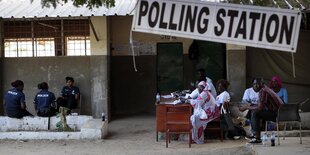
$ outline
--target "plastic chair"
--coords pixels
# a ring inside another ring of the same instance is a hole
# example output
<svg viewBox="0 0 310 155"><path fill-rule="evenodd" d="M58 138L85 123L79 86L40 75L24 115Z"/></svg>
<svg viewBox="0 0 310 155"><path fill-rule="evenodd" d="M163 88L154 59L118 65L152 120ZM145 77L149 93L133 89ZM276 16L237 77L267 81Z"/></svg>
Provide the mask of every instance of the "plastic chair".
<svg viewBox="0 0 310 155"><path fill-rule="evenodd" d="M300 144L302 144L301 127L301 119L299 114L299 110L300 104L283 104L278 110L278 115L276 119L277 129L278 141L278 145L280 145L279 127L279 122L285 122L284 129L284 135L283 140L285 140L286 122L299 122L299 126L300 134L299 132L300 138ZM267 123L266 121L266 125L267 127Z"/></svg>
<svg viewBox="0 0 310 155"><path fill-rule="evenodd" d="M189 104L185 104L183 105L179 105L173 106L175 105L167 106L166 107L166 148L168 148L168 143L170 143L170 134L188 134L189 136L189 147L191 147L192 136L191 127L192 129L190 118L192 114L192 108Z"/></svg>

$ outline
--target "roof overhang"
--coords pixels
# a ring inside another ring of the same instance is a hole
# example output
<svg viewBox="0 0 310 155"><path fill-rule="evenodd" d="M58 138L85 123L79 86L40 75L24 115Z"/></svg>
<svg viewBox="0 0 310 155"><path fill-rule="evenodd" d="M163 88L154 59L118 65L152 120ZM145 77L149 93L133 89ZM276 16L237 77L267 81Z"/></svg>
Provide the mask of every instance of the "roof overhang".
<svg viewBox="0 0 310 155"><path fill-rule="evenodd" d="M136 4L138 0L115 0L115 7L107 8L103 6L97 8L95 7L92 9L87 8L86 5L79 7L75 7L72 1L69 0L68 3L62 3L58 4L55 8L53 7L42 7L41 0L33 0L33 2L30 0L0 0L0 17L3 18L47 18L45 17L52 18L68 17L70 18L96 16L120 16L133 15Z"/></svg>

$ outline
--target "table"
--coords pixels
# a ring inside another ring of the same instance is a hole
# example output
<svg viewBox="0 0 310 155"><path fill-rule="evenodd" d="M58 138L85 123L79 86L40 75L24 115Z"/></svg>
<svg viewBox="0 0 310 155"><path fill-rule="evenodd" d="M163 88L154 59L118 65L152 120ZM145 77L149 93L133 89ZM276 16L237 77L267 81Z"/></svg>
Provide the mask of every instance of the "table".
<svg viewBox="0 0 310 155"><path fill-rule="evenodd" d="M166 126L166 111L167 107L172 108L176 108L177 110L177 107L184 106L184 104L178 104L174 105L172 104L168 104L166 103L172 102L176 99L173 98L169 99L165 99L161 98L161 102L158 104L156 104L156 141L158 141L158 132L165 132L167 131ZM190 103L189 105L188 103L187 106L191 107Z"/></svg>

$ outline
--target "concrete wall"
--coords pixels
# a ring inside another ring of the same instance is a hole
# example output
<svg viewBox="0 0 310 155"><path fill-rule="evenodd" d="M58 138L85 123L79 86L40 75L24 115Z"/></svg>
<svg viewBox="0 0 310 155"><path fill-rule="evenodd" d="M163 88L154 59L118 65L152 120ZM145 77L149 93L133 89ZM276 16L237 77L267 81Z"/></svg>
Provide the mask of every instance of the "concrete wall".
<svg viewBox="0 0 310 155"><path fill-rule="evenodd" d="M155 113L155 99L157 79L156 68L156 62L157 58L156 51L156 47L157 43L170 42L182 42L184 54L183 60L184 64L184 73L183 82L184 88L188 88L190 81L195 77L193 62L187 57L188 49L193 39L189 39L167 36L156 35L144 33L133 32L133 40L136 54L135 59L138 72L135 72L133 65L133 59L129 44L132 17L115 17L109 17L110 24L111 58L111 102L112 114L132 114L151 113Z"/></svg>
<svg viewBox="0 0 310 155"><path fill-rule="evenodd" d="M136 57L136 61L138 72L135 72L133 67L132 56L113 56L111 59L111 106L113 115L120 114L128 114L155 113L155 96L157 88L156 86L157 82L156 69L156 56L140 56ZM188 55L184 55L184 71L183 84L184 88L189 88L189 84L195 74L194 73L192 61L188 59Z"/></svg>
<svg viewBox="0 0 310 155"><path fill-rule="evenodd" d="M4 52L3 39L0 39L0 92L1 92L2 89L3 91L3 80L1 75L3 75L4 74L3 69L3 58ZM3 93L0 93L0 115L1 114L4 112L3 109L2 98L3 100ZM3 25L2 18L0 18L0 38L2 38L3 34Z"/></svg>
<svg viewBox="0 0 310 155"><path fill-rule="evenodd" d="M239 46L235 45L227 44L226 49L227 47L227 60L226 58L227 64L227 79L230 83L229 90L229 92L231 96L231 101L241 101L243 96L244 91L246 88L246 51L245 46Z"/></svg>
<svg viewBox="0 0 310 155"><path fill-rule="evenodd" d="M85 57L52 57L30 58L3 58L3 67L2 69L4 74L2 74L4 88L1 94L4 94L6 90L11 88L10 83L17 79L23 80L25 84L24 92L26 96L26 103L29 111L34 114L33 99L35 95L38 91L37 86L38 83L45 81L49 84L50 91L54 92L56 96L60 95L61 88L65 85L65 76L71 76L75 78L75 85L79 87L82 95L82 109L80 113L92 115L95 117L99 117L104 109L104 103L107 107L107 103L102 99L106 98L106 86L107 77L105 73L106 71L106 56L93 56L89 57L83 56Z"/></svg>
<svg viewBox="0 0 310 155"><path fill-rule="evenodd" d="M103 16L101 17L91 17L91 21L94 27L94 29L93 31L90 25L90 35L91 51L91 55L108 55L109 52L108 47L107 23L107 17ZM94 36L94 31L95 31L99 40L100 41L97 41L95 35Z"/></svg>
<svg viewBox="0 0 310 155"><path fill-rule="evenodd" d="M89 65L90 73L90 84L91 91L90 89L91 97L91 107L92 113L95 118L97 118L101 117L101 113L103 112L107 114L107 119L109 119L109 108L110 104L109 99L110 98L109 93L109 65L109 58L106 56L93 56L91 57L90 58L90 67Z"/></svg>
<svg viewBox="0 0 310 155"><path fill-rule="evenodd" d="M125 56L132 55L131 51L129 51L130 47L129 44L130 38L130 34L132 19L132 17L128 16L120 17L122 16L112 16L114 17L110 17L110 37L112 52L112 56ZM192 42L192 39L181 38L179 37L157 35L146 33L134 32L132 33L132 37L134 44L134 46L139 47L139 46L144 48L142 51L140 47L138 50L137 48L135 52L141 52L136 54L138 55L156 55L156 47L157 43L174 42L182 42L183 44L183 50L184 54L188 53L188 51L189 47Z"/></svg>
<svg viewBox="0 0 310 155"><path fill-rule="evenodd" d="M100 17L91 17L91 21L94 27L94 31L90 25L91 50L91 55L104 55L101 57L90 57L90 66L92 69L90 70L91 78L91 94L93 94L91 98L91 107L94 117L101 117L101 113L104 112L107 114L107 119L109 119L110 114L109 105L110 107L109 90L109 67L110 61L109 57L110 53L109 42L110 44L109 34L109 30L108 18L104 16ZM96 34L99 40L96 40L95 32Z"/></svg>
<svg viewBox="0 0 310 155"><path fill-rule="evenodd" d="M250 80L254 77L263 77L267 84L272 77L276 75L280 77L282 81L283 85L287 90L288 94L288 102L293 103L300 102L310 97L310 74L309 69L310 63L309 59L310 55L309 51L310 47L309 41L310 31L306 30L300 30L298 41L297 51L293 54L294 58L294 65L292 61L292 53L280 51L263 49L259 48L247 47L247 82L250 83ZM304 111L310 112L310 102L307 102L300 108ZM293 67L295 66L295 75L294 77Z"/></svg>
<svg viewBox="0 0 310 155"><path fill-rule="evenodd" d="M3 98L3 91L1 90L5 89L3 87L4 84L2 76L0 76L0 115L4 113ZM4 74L3 69L3 57L0 57L0 75L3 75Z"/></svg>
<svg viewBox="0 0 310 155"><path fill-rule="evenodd" d="M37 88L37 84L44 81L48 82L50 86L50 90L55 93L59 97L61 88L65 85L65 76L71 76L75 78L75 85L80 87L82 98L82 108L81 113L93 115L95 117L101 117L101 113L104 112L108 113L109 101L108 94L109 88L109 57L108 59L109 52L108 47L109 42L107 30L107 17L91 17L92 25L93 23L94 31L90 26L91 52L91 57L52 57L30 58L2 58L0 54L0 69L1 73L0 80L0 89L1 91L0 96L1 100L5 91L11 87L10 83L17 79L23 80L25 84L25 88L24 92L26 95L26 100L29 111L34 114L33 99L38 90ZM95 31L99 39L97 42L94 32ZM0 30L2 30L2 23L0 18ZM1 105L0 110L1 115L3 109ZM1 47L1 54L3 54L3 47ZM2 39L0 39L0 46L1 44ZM2 106L2 99L1 104Z"/></svg>
<svg viewBox="0 0 310 155"><path fill-rule="evenodd" d="M0 39L0 58L4 56L4 52L3 39ZM3 24L3 20L0 16L0 38L3 38L3 33L4 29Z"/></svg>
<svg viewBox="0 0 310 155"><path fill-rule="evenodd" d="M116 57L112 57L111 64L111 100L112 104L111 106L112 110L112 114L129 114L150 113L154 113L155 109L154 102L155 104L156 84L156 56L140 56L136 58L137 68L138 66L138 72L135 72L132 66L132 58L128 56L118 56Z"/></svg>

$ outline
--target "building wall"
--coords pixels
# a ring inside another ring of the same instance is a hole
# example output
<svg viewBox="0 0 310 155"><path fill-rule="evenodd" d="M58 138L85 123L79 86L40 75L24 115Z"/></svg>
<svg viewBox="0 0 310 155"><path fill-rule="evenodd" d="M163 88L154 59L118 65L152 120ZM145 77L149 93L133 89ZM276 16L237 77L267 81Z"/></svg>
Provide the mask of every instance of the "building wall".
<svg viewBox="0 0 310 155"><path fill-rule="evenodd" d="M91 75L91 95L92 93L91 102L91 107L94 117L101 117L102 112L106 113L107 119L110 119L110 112L109 108L110 104L109 93L109 71L110 61L109 57L110 53L109 47L108 28L108 24L107 17L103 16L101 17L91 17L91 21L93 25L94 31L90 25L91 50L91 54L94 57L91 57L90 66L92 68L90 71ZM95 32L99 39L97 40L95 36Z"/></svg>
<svg viewBox="0 0 310 155"><path fill-rule="evenodd" d="M52 18L43 18L30 19L26 18L20 19L5 19L3 23L4 27L3 33L3 37L7 39L20 38L24 38L31 39L33 34L34 40L36 38L53 38L55 45L55 55L60 56L67 55L67 46L66 42L68 37L78 36L82 37L86 36L90 36L89 20L84 17L79 19L75 18L68 19ZM33 33L32 32L33 29Z"/></svg>
<svg viewBox="0 0 310 155"><path fill-rule="evenodd" d="M279 51L256 48L251 47L247 47L247 52L246 56L247 62L247 84L250 85L251 79L254 77L263 77L267 85L272 76L276 75L280 77L282 81L283 85L287 90L289 103L297 103L302 101L310 97L309 90L310 92L310 74L309 69L310 63L309 59L310 55L309 51L310 47L309 41L310 31L301 29L299 34L297 50L293 55L294 57L294 66L292 60L292 53ZM306 102L308 103L303 104L301 108L304 111L310 111L310 102ZM295 76L293 70L293 65L295 68Z"/></svg>
<svg viewBox="0 0 310 155"><path fill-rule="evenodd" d="M90 25L90 31L91 51L91 55L108 55L108 43L107 26L107 17L103 16L104 17L91 17L91 21L94 27L94 29L93 31ZM97 42L95 35L94 36L94 31L95 31L97 35L99 40Z"/></svg>
<svg viewBox="0 0 310 155"><path fill-rule="evenodd" d="M2 89L3 91L3 79L2 75L4 74L3 69L3 56L4 52L3 39L0 39L0 92L1 92ZM0 108L0 115L3 114L4 110L2 104L3 106L2 100L3 102L3 93L0 93L0 105L1 105ZM3 34L3 22L1 17L0 19L0 38L2 38Z"/></svg>
<svg viewBox="0 0 310 155"><path fill-rule="evenodd" d="M37 84L44 81L49 84L49 90L55 93L56 98L60 96L60 92L65 83L65 77L70 76L74 77L76 86L80 88L82 98L81 107L81 113L84 114L92 115L99 118L104 109L103 105L105 96L105 76L103 67L106 62L104 56L85 56L83 57L54 57L32 58L4 58L3 65L4 66L3 71L4 72L3 77L4 90L11 89L10 83L17 79L23 80L25 85L24 92L26 96L26 103L29 111L33 114L35 114L33 103L34 96L38 91Z"/></svg>
<svg viewBox="0 0 310 155"><path fill-rule="evenodd" d="M132 17L128 16L112 16L114 17L110 17L111 21L110 25L111 29L111 36L112 52L112 56L127 56L132 55L131 51L129 51L130 47L129 45L130 39L130 34L132 19ZM135 54L140 55L156 55L156 48L155 48L157 43L176 42L182 42L183 44L183 48L184 54L188 53L189 46L191 45L192 41L192 39L180 38L179 37L167 36L151 34L147 33L133 32L132 34L132 38L134 45L134 46L141 45L145 46L143 47L148 47L148 51L142 51L139 49L135 49L137 53Z"/></svg>
<svg viewBox="0 0 310 155"><path fill-rule="evenodd" d="M109 99L110 101L109 90L110 92L109 85L109 68L108 70L109 58L106 56L91 56L90 59L89 69L91 77L90 78L90 83L91 103L91 107L92 115L97 118L101 117L102 112L106 113L107 115L107 119L110 119L109 115L110 115L109 107L110 105Z"/></svg>
<svg viewBox="0 0 310 155"><path fill-rule="evenodd" d="M168 36L164 36L144 33L134 32L132 34L132 38L134 45L137 72L134 71L132 52L129 45L132 17L119 17L115 16L110 18L110 24L111 58L111 102L112 114L130 114L151 113L155 113L155 99L157 79L156 68L157 55L156 54L156 47L157 43L178 42L182 42L184 55L183 54L184 69L183 86L189 88L189 84L195 75L193 63L188 57L187 53L190 45L192 43L192 39L188 39Z"/></svg>
<svg viewBox="0 0 310 155"><path fill-rule="evenodd" d="M226 62L227 68L227 79L230 83L229 90L229 92L231 96L231 101L241 101L243 96L243 93L246 87L246 47L244 46L240 46L228 44L226 45L227 51L226 50L227 60L227 64Z"/></svg>
<svg viewBox="0 0 310 155"><path fill-rule="evenodd" d="M65 84L65 76L71 76L75 78L75 85L80 87L82 98L82 109L80 113L94 116L95 117L101 117L101 113L104 112L108 113L109 101L108 93L109 89L109 72L108 68L109 64L107 34L107 26L106 17L92 17L93 24L98 36L99 41L96 40L90 26L91 50L93 56L79 56L69 57L65 56L49 57L7 58L0 57L0 66L1 76L0 76L1 106L3 102L3 95L7 89L11 88L10 83L17 79L23 80L25 84L25 88L24 92L26 95L26 100L29 111L34 114L33 100L34 96L38 91L37 84L44 81L48 82L50 86L50 90L55 93L56 96L59 96L61 89ZM4 113L2 105L0 108L0 114ZM4 34L1 32L0 36ZM3 48L1 53L3 55Z"/></svg>

